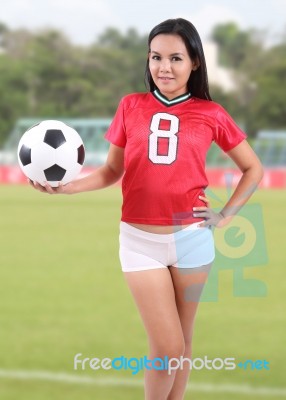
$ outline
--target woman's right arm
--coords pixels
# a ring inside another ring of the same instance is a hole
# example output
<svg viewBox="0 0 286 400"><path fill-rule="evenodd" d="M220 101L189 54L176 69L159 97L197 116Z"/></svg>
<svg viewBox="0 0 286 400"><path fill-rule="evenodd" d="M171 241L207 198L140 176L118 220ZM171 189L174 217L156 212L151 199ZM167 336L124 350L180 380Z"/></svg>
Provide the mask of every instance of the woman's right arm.
<svg viewBox="0 0 286 400"><path fill-rule="evenodd" d="M65 185L60 184L60 186L56 188L51 187L48 183L43 186L36 182L31 182L31 185L35 187L37 190L51 194L73 194L83 192L96 190L104 188L109 186L117 182L122 176L124 172L124 148L111 144L109 150L108 154L107 159L104 165L98 168L93 172L87 176L73 181Z"/></svg>

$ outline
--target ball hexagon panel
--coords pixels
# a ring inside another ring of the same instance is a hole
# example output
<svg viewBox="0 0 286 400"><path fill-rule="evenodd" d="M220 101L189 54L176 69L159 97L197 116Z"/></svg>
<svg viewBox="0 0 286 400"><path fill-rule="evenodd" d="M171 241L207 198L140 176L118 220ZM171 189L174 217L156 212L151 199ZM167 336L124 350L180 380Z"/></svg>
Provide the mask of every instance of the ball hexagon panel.
<svg viewBox="0 0 286 400"><path fill-rule="evenodd" d="M69 142L67 142L58 148L58 149L54 150L55 154L55 163L56 163L66 169L73 167L77 162L77 150L75 147L71 146Z"/></svg>
<svg viewBox="0 0 286 400"><path fill-rule="evenodd" d="M42 184L47 180L43 171L44 170L39 169L35 169L34 165L31 163L24 168L23 171L26 176L33 181L38 182Z"/></svg>
<svg viewBox="0 0 286 400"><path fill-rule="evenodd" d="M56 150L49 145L43 142L41 142L32 147L31 156L32 164L33 164L35 168L43 170L48 168L57 163L56 160Z"/></svg>
<svg viewBox="0 0 286 400"><path fill-rule="evenodd" d="M19 143L18 148L18 155L20 159L20 151L21 149L21 153L24 158L27 154L29 148L30 149L37 143L42 141L44 132L41 131L41 129L38 129L39 124L37 124L27 130L23 135Z"/></svg>
<svg viewBox="0 0 286 400"><path fill-rule="evenodd" d="M67 170L65 175L63 179L62 178L62 183L65 184L69 182L75 178L80 172L81 170L81 166L80 164L76 164L72 169L70 168Z"/></svg>
<svg viewBox="0 0 286 400"><path fill-rule="evenodd" d="M64 132L66 138L68 142L69 142L73 145L78 147L79 146L82 144L82 140L77 131L69 126L66 125Z"/></svg>

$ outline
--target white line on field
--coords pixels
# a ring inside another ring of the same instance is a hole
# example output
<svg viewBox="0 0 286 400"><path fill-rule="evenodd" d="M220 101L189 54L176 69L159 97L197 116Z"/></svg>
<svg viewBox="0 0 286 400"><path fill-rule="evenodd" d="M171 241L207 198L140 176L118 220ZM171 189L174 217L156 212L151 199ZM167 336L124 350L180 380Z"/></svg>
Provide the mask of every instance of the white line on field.
<svg viewBox="0 0 286 400"><path fill-rule="evenodd" d="M102 386L114 386L137 387L143 387L143 380L134 378L130 379L113 377L107 378L102 377L98 378L73 374L58 372L60 373L54 373L46 371L42 371L8 370L0 369L0 378L6 378L16 380L40 380L54 382L60 382L70 384L86 384ZM230 393L237 394L254 395L278 397L286 396L286 388L268 387L257 387L246 385L224 384L200 383L192 383L187 385L187 390L190 390L198 392L206 392L210 393L214 392L219 393Z"/></svg>

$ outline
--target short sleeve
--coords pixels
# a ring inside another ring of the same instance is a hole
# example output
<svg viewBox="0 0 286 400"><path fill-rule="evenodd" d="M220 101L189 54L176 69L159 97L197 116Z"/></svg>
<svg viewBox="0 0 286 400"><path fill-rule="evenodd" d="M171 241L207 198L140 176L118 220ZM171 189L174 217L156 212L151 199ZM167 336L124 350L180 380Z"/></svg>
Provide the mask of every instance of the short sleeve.
<svg viewBox="0 0 286 400"><path fill-rule="evenodd" d="M124 119L124 100L123 98L120 102L115 115L111 124L104 137L111 143L120 147L124 148L126 145L126 135Z"/></svg>
<svg viewBox="0 0 286 400"><path fill-rule="evenodd" d="M213 139L216 143L223 151L227 152L235 147L245 139L248 137L238 126L227 112L220 105L216 118L217 122L215 130Z"/></svg>

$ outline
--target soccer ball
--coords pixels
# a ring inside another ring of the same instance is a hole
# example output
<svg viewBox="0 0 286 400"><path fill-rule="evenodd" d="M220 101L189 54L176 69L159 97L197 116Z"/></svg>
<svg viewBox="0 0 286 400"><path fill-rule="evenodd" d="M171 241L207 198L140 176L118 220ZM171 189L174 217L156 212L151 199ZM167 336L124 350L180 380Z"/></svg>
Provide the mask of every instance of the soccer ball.
<svg viewBox="0 0 286 400"><path fill-rule="evenodd" d="M84 146L81 138L77 131L60 121L54 120L45 120L27 130L21 138L18 147L18 161L21 169L26 176L33 181L38 182L43 185L46 181L53 187L57 187L61 181L64 185L75 178L80 172L84 162L85 154Z"/></svg>

